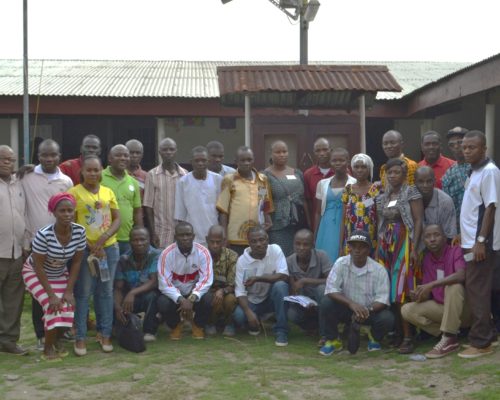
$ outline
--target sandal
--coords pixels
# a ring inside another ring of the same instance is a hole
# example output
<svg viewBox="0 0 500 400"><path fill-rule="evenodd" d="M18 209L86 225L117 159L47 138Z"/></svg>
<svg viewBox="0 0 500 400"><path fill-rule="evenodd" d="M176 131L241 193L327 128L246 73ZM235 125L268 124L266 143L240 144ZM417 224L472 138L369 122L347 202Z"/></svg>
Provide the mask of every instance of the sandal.
<svg viewBox="0 0 500 400"><path fill-rule="evenodd" d="M414 352L414 346L411 338L407 337L405 338L404 338L399 348L399 353L402 354L410 354Z"/></svg>
<svg viewBox="0 0 500 400"><path fill-rule="evenodd" d="M59 357L63 358L68 356L69 354L69 352L67 351L62 343L56 343L55 347L54 345L55 350Z"/></svg>
<svg viewBox="0 0 500 400"><path fill-rule="evenodd" d="M41 359L42 360L48 362L59 362L63 361L61 357L60 357L58 353L50 355L46 355L45 353L42 353L40 357Z"/></svg>

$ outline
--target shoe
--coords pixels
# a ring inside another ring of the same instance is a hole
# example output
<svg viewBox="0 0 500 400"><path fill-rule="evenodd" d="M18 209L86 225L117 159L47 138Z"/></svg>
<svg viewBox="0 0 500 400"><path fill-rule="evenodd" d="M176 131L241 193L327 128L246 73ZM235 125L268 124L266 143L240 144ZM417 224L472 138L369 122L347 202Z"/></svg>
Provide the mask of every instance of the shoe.
<svg viewBox="0 0 500 400"><path fill-rule="evenodd" d="M29 351L29 350L22 347L13 342L7 342L2 345L1 351L7 353L20 356L28 355Z"/></svg>
<svg viewBox="0 0 500 400"><path fill-rule="evenodd" d="M442 335L440 340L432 349L424 355L429 359L434 359L441 358L457 350L460 345L458 341L457 337L450 337Z"/></svg>
<svg viewBox="0 0 500 400"><path fill-rule="evenodd" d="M153 334L148 333L144 334L144 341L147 342L152 342L156 341L156 336Z"/></svg>
<svg viewBox="0 0 500 400"><path fill-rule="evenodd" d="M495 340L491 342L491 346L493 347L497 347L499 346L499 342L497 337L496 339L493 339ZM471 347L471 345L469 344L463 344L462 346L466 349Z"/></svg>
<svg viewBox="0 0 500 400"><path fill-rule="evenodd" d="M320 348L324 346L327 340L325 337L321 337L318 342L317 345L318 348Z"/></svg>
<svg viewBox="0 0 500 400"><path fill-rule="evenodd" d="M413 340L409 337L405 337L407 338L404 338L400 346L399 347L399 354L410 354L414 352L414 347L412 341Z"/></svg>
<svg viewBox="0 0 500 400"><path fill-rule="evenodd" d="M43 337L38 339L37 338L37 343L35 348L36 348L37 351L44 351L44 339Z"/></svg>
<svg viewBox="0 0 500 400"><path fill-rule="evenodd" d="M288 346L288 339L287 334L283 332L280 332L276 334L275 345L279 347L284 347Z"/></svg>
<svg viewBox="0 0 500 400"><path fill-rule="evenodd" d="M338 352L343 349L342 343L340 340L336 339L337 340L327 340L324 345L319 351L319 354L325 356L329 356L333 354L334 352Z"/></svg>
<svg viewBox="0 0 500 400"><path fill-rule="evenodd" d="M233 324L230 324L226 325L223 331L222 335L225 336L231 337L235 336L236 332L235 326Z"/></svg>
<svg viewBox="0 0 500 400"><path fill-rule="evenodd" d="M113 350L113 346L110 338L105 338L101 336L98 342L100 345L103 352L108 353L112 352Z"/></svg>
<svg viewBox="0 0 500 400"><path fill-rule="evenodd" d="M253 330L249 329L248 332L249 335L254 336L258 336L260 333L260 329L258 330Z"/></svg>
<svg viewBox="0 0 500 400"><path fill-rule="evenodd" d="M197 326L193 320L192 325L192 337L195 339L200 340L205 338L203 337L205 337L203 328Z"/></svg>
<svg viewBox="0 0 500 400"><path fill-rule="evenodd" d="M52 356L48 356L44 354L43 353L40 357L41 360L48 362L60 362L64 360L57 354Z"/></svg>
<svg viewBox="0 0 500 400"><path fill-rule="evenodd" d="M87 354L87 350L86 346L85 341L81 340L76 340L74 344L74 351L75 355L80 356L84 356Z"/></svg>
<svg viewBox="0 0 500 400"><path fill-rule="evenodd" d="M216 335L217 334L217 330L215 326L216 325L206 325L205 329L205 333L210 336Z"/></svg>
<svg viewBox="0 0 500 400"><path fill-rule="evenodd" d="M493 353L493 348L491 345L485 348L478 348L471 346L458 354L458 356L465 359L469 359L476 358L488 355Z"/></svg>
<svg viewBox="0 0 500 400"><path fill-rule="evenodd" d="M368 343L367 348L368 352L380 351L381 349L381 344L373 340L369 340Z"/></svg>
<svg viewBox="0 0 500 400"><path fill-rule="evenodd" d="M56 346L55 344L54 348L59 357L64 358L68 356L69 354L69 353L62 344L63 343L56 343Z"/></svg>
<svg viewBox="0 0 500 400"><path fill-rule="evenodd" d="M180 340L182 336L183 324L181 321L174 329L173 328L170 334L170 339L173 340Z"/></svg>
<svg viewBox="0 0 500 400"><path fill-rule="evenodd" d="M75 336L73 331L72 333L72 329L67 329L69 330L65 331L61 338L67 341L75 341Z"/></svg>
<svg viewBox="0 0 500 400"><path fill-rule="evenodd" d="M350 354L354 354L358 351L360 344L360 324L356 321L353 319L349 327L349 330L347 344L347 348Z"/></svg>

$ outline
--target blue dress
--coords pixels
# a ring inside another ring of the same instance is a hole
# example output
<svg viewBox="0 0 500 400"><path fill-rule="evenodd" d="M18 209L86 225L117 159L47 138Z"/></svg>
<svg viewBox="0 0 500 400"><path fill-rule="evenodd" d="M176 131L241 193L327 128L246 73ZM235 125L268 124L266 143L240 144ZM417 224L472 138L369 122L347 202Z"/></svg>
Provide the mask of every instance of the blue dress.
<svg viewBox="0 0 500 400"><path fill-rule="evenodd" d="M331 261L334 263L337 259L339 255L341 227L343 219L342 210L343 212L343 207L342 198L343 188L335 188L333 189L330 187L327 194L325 209L320 221L316 241L316 248L323 250L327 253Z"/></svg>

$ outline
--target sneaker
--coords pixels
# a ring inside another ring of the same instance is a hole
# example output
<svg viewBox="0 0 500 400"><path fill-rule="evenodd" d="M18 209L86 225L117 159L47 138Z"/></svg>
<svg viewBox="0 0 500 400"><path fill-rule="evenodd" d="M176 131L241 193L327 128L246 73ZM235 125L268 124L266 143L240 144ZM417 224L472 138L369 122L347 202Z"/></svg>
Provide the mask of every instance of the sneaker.
<svg viewBox="0 0 500 400"><path fill-rule="evenodd" d="M215 325L207 325L205 328L205 333L210 336L216 335L217 334L217 330Z"/></svg>
<svg viewBox="0 0 500 400"><path fill-rule="evenodd" d="M327 340L325 337L321 337L318 341L317 343L317 347L320 348L324 346Z"/></svg>
<svg viewBox="0 0 500 400"><path fill-rule="evenodd" d="M275 343L276 346L281 347L286 347L288 344L288 339L287 334L283 332L280 332L276 334Z"/></svg>
<svg viewBox="0 0 500 400"><path fill-rule="evenodd" d="M425 356L430 359L434 359L441 358L457 350L460 346L457 337L450 337L442 335L440 340L433 348L433 349L426 353Z"/></svg>
<svg viewBox="0 0 500 400"><path fill-rule="evenodd" d="M80 356L84 356L87 354L87 350L85 341L81 340L76 340L74 344L74 351L75 355Z"/></svg>
<svg viewBox="0 0 500 400"><path fill-rule="evenodd" d="M44 351L44 339L43 337L38 339L37 338L37 343L35 348L36 348L37 351Z"/></svg>
<svg viewBox="0 0 500 400"><path fill-rule="evenodd" d="M223 331L223 336L226 336L231 337L235 336L236 332L235 326L233 324L230 324L226 325Z"/></svg>
<svg viewBox="0 0 500 400"><path fill-rule="evenodd" d="M174 329L173 328L170 334L170 339L173 340L180 340L182 336L183 324L181 321Z"/></svg>
<svg viewBox="0 0 500 400"><path fill-rule="evenodd" d="M144 341L147 342L152 342L156 341L156 336L154 334L146 333L144 335Z"/></svg>
<svg viewBox="0 0 500 400"><path fill-rule="evenodd" d="M101 338L98 343L99 343L101 348L103 352L108 353L112 352L114 349L110 338L106 338L102 337Z"/></svg>
<svg viewBox="0 0 500 400"><path fill-rule="evenodd" d="M253 330L249 329L248 332L249 335L254 336L258 336L260 333L260 329L256 330Z"/></svg>
<svg viewBox="0 0 500 400"><path fill-rule="evenodd" d="M340 340L336 339L337 340L327 340L324 345L319 351L319 355L320 354L324 356L329 356L333 354L334 352L338 352L343 349L342 348L342 343Z"/></svg>
<svg viewBox="0 0 500 400"><path fill-rule="evenodd" d="M197 326L193 320L192 325L192 337L195 339L199 340L204 339L204 332L203 328Z"/></svg>
<svg viewBox="0 0 500 400"><path fill-rule="evenodd" d="M22 347L13 342L7 342L2 345L1 350L3 352L15 355L21 356L28 355L29 351L29 350Z"/></svg>
<svg viewBox="0 0 500 400"><path fill-rule="evenodd" d="M369 340L368 343L367 348L368 352L380 351L381 349L381 344L373 340Z"/></svg>
<svg viewBox="0 0 500 400"><path fill-rule="evenodd" d="M493 353L493 349L491 345L485 348L478 348L471 346L458 354L458 356L465 359L469 359L476 358L491 354Z"/></svg>
<svg viewBox="0 0 500 400"><path fill-rule="evenodd" d="M356 321L353 319L349 327L348 339L347 348L350 354L354 354L358 351L360 344L360 324Z"/></svg>

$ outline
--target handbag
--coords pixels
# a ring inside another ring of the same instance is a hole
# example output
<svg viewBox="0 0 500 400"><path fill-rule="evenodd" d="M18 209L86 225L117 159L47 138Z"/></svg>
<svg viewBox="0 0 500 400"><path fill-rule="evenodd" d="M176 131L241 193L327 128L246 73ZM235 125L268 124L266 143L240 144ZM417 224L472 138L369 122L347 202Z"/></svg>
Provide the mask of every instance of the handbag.
<svg viewBox="0 0 500 400"><path fill-rule="evenodd" d="M127 315L127 320L125 324L123 324L119 321L117 321L117 332L118 344L123 348L129 351L137 353L144 352L146 348L144 340L144 335L142 329L142 320L135 314L131 313Z"/></svg>

